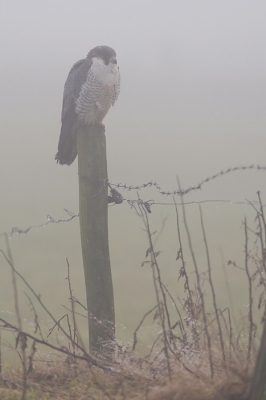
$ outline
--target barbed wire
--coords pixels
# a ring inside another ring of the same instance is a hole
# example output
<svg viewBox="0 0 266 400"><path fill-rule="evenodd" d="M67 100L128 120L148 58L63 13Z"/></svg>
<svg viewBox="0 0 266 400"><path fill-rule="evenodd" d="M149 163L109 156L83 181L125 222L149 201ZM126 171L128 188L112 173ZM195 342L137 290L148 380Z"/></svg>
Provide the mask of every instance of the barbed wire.
<svg viewBox="0 0 266 400"><path fill-rule="evenodd" d="M146 208L147 212L151 213L151 207L155 205L170 206L179 206L183 203L173 202L156 202L152 199L145 201L141 199L125 199L115 188L120 188L128 191L135 190L140 190L149 187L154 187L158 190L160 194L169 196L170 195L174 196L177 195L182 196L188 194L189 192L201 189L202 185L224 175L237 171L244 170L242 171L251 170L266 171L266 166L254 165L249 166L239 166L225 170L206 178L195 186L192 186L186 189L167 191L163 191L156 181L151 181L136 186L118 183L112 183L106 180L101 179L99 180L104 182L102 188L94 195L92 197L99 195L105 186L108 185L111 191L111 196L108 196L109 202L114 202L114 205L126 202L130 207L136 211L137 215L142 216L140 211L140 205L142 205ZM63 210L71 217L66 219L54 219L51 215L47 215L47 220L45 223L37 225L32 225L26 228L13 227L9 232L3 232L0 237L6 234L11 238L15 234L26 234L31 230L41 228L53 223L69 222L75 218L79 217L79 214L74 213L66 209ZM260 205L259 201L236 201L224 199L206 199L204 200L183 202L184 205L200 204L205 203L227 203L235 205Z"/></svg>
<svg viewBox="0 0 266 400"><path fill-rule="evenodd" d="M107 182L112 186L118 188L124 189L129 191L134 190L140 190L144 188L151 187L155 187L160 194L169 196L170 195L185 195L193 191L200 190L203 185L208 182L214 180L219 177L226 175L230 173L243 170L244 171L249 170L266 171L266 166L255 165L253 164L248 166L240 166L229 168L226 170L218 172L218 173L206 178L196 185L195 186L191 186L186 189L168 190L169 191L162 190L159 184L155 181L149 181L149 182L134 186L135 185L128 185L126 182L125 184L119 183L115 183Z"/></svg>
<svg viewBox="0 0 266 400"><path fill-rule="evenodd" d="M0 233L0 237L5 235L6 233L10 238L15 234L27 234L30 230L39 228L44 227L52 223L55 223L68 222L79 216L79 214L72 213L72 212L66 209L63 210L66 212L69 216L70 214L70 218L66 219L57 219L59 220L54 219L51 215L47 215L47 220L45 223L37 225L32 225L28 227L23 229L23 228L14 227L8 232L3 232L1 235Z"/></svg>
<svg viewBox="0 0 266 400"><path fill-rule="evenodd" d="M47 221L44 223L36 225L32 225L26 228L22 228L14 227L8 232L3 232L0 237L6 234L11 238L15 234L19 235L22 234L27 234L30 230L45 227L50 224L55 223L69 222L75 218L79 217L79 214L74 213L66 209L63 210L71 217L67 219L54 219L51 215L47 215ZM144 216L140 211L140 205L143 205L150 214L151 212L151 207L155 205L170 206L181 206L182 203L175 202L171 203L163 202L156 202L153 200L144 201L141 199L123 199L131 208L135 210L136 214L140 217ZM235 205L254 205L260 206L260 203L257 201L237 201L222 199L204 199L206 200L195 201L183 202L183 205L187 205L209 203L225 203ZM263 205L264 208L266 205Z"/></svg>

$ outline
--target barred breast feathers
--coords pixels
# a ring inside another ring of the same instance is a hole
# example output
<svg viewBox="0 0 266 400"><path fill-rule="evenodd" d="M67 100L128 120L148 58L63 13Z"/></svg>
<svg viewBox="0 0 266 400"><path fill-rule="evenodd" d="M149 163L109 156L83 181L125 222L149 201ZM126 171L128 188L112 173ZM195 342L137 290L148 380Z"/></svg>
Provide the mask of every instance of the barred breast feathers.
<svg viewBox="0 0 266 400"><path fill-rule="evenodd" d="M88 124L101 122L107 113L109 109L115 102L118 96L120 88L120 77L119 70L116 64L109 63L107 66L100 58L93 58L91 67L88 71L86 79L81 88L79 95L76 101L75 111L78 116L79 120L83 121L83 123Z"/></svg>

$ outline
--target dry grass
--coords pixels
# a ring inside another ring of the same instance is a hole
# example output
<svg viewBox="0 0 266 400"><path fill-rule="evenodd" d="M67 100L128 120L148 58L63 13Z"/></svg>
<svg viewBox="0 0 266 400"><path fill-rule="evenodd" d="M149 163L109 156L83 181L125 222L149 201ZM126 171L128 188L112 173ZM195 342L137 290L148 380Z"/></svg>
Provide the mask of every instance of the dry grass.
<svg viewBox="0 0 266 400"><path fill-rule="evenodd" d="M72 399L87 400L91 399L96 400L104 399L131 400L210 400L245 400L249 386L250 377L240 365L239 361L235 359L235 367L231 367L227 375L221 366L222 354L217 354L214 360L214 378L210 379L210 370L207 352L200 352L192 356L182 356L182 362L188 368L193 369L193 373L185 369L178 361L171 359L170 363L172 372L172 380L168 379L167 367L164 357L160 356L155 360L146 360L127 354L121 363L113 363L113 368L116 372L106 371L94 366L89 365L82 361L71 363L68 358L62 361L55 361L51 355L49 361L38 360L34 361L34 369L28 376L27 383L28 387L26 396L27 400L37 400L60 399L68 400ZM13 370L4 368L2 375L6 381L0 380L0 400L21 399L21 392L22 388L17 386L21 380L22 369ZM42 357L47 359L47 355Z"/></svg>

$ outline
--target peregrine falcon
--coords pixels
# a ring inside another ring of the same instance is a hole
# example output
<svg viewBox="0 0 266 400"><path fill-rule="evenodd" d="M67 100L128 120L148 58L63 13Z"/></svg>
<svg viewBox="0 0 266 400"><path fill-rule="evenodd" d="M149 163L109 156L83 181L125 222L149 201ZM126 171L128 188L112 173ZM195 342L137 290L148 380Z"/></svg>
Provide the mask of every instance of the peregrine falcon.
<svg viewBox="0 0 266 400"><path fill-rule="evenodd" d="M61 118L62 124L58 147L58 152L55 157L57 163L71 165L77 156L77 132L79 127L97 124L101 124L103 120L110 108L114 104L118 97L120 89L120 76L119 69L117 65L116 54L114 50L107 46L98 46L90 51L85 59L83 59L74 64L70 71L64 87L63 102Z"/></svg>

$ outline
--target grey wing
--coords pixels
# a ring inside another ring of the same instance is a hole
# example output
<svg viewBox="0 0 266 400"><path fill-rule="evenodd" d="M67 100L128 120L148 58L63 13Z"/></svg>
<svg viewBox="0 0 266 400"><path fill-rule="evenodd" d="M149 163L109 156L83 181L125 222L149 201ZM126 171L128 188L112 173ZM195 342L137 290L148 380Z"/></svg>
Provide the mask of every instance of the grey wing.
<svg viewBox="0 0 266 400"><path fill-rule="evenodd" d="M75 101L78 96L81 89L82 83L81 84L79 88L78 86L80 80L79 77L79 70L86 60L82 59L75 63L72 67L70 71L64 86L63 99L61 118L62 123L64 118L70 110L73 105L73 100ZM86 75L84 78L86 79Z"/></svg>
<svg viewBox="0 0 266 400"><path fill-rule="evenodd" d="M75 132L75 124L77 120L77 115L75 111L76 105L76 101L79 95L82 86L86 79L89 70L91 66L87 59L77 61L71 69L65 84L64 89L62 110L61 117L62 124L58 147L58 152L54 158L61 164L65 164L70 165L76 157L77 153L77 146Z"/></svg>

